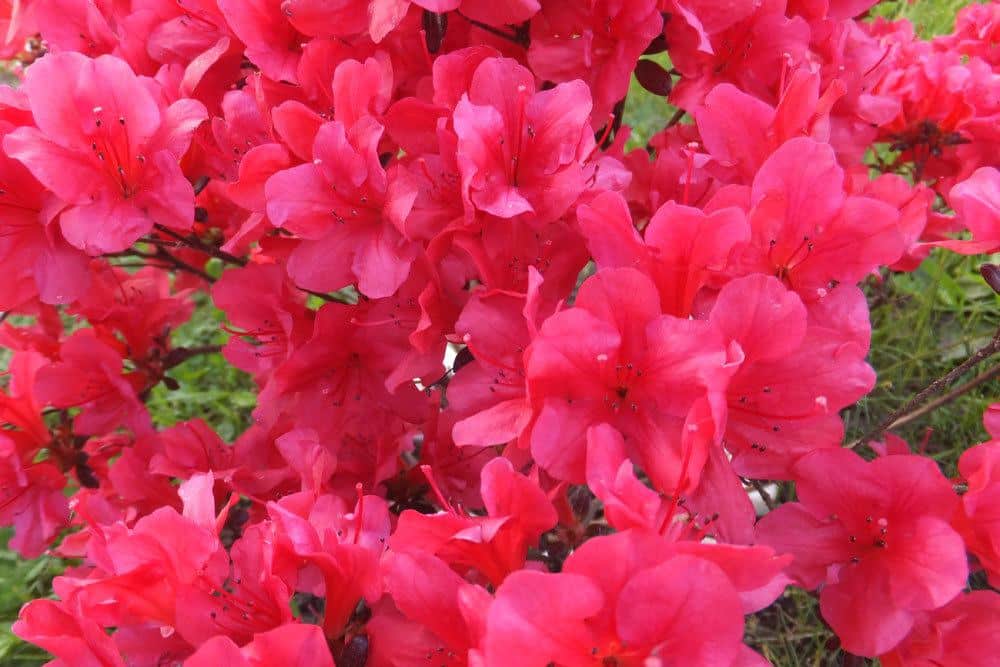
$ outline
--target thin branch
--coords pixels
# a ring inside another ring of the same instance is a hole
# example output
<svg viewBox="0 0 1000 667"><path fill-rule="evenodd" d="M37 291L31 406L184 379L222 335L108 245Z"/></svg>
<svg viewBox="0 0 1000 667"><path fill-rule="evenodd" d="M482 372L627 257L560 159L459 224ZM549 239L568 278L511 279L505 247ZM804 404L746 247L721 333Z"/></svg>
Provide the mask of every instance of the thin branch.
<svg viewBox="0 0 1000 667"><path fill-rule="evenodd" d="M871 442L880 438L886 430L892 427L899 421L914 413L933 396L939 393L952 384L977 364L991 357L1000 350L1000 328L998 328L989 344L982 348L948 373L934 380L909 401L887 417L877 426L857 440L846 446L851 449L863 443Z"/></svg>
<svg viewBox="0 0 1000 667"><path fill-rule="evenodd" d="M339 297L333 295L315 291L300 287L298 287L299 290L328 302L345 304L346 305L353 305L351 302Z"/></svg>
<svg viewBox="0 0 1000 667"><path fill-rule="evenodd" d="M973 378L920 408L894 421L886 430L891 430L917 419L951 402L979 386L992 380L1000 375L1000 364L997 364Z"/></svg>
<svg viewBox="0 0 1000 667"><path fill-rule="evenodd" d="M457 12L459 16L474 26L489 33L518 45L521 46L527 46L521 37L514 33L510 33L468 17L460 12Z"/></svg>
<svg viewBox="0 0 1000 667"><path fill-rule="evenodd" d="M157 255L153 253L147 253L132 249L111 253L106 253L103 257L112 257L116 258L121 257L136 257L146 259L156 259Z"/></svg>
<svg viewBox="0 0 1000 667"><path fill-rule="evenodd" d="M179 270L185 271L197 276L210 283L214 283L216 279L204 271L172 255L162 248L158 248L158 251L155 256L167 262Z"/></svg>
<svg viewBox="0 0 1000 667"><path fill-rule="evenodd" d="M758 492L762 500L767 507L769 511L773 511L777 505L775 501L762 483L758 480L747 480L754 490Z"/></svg>
<svg viewBox="0 0 1000 667"><path fill-rule="evenodd" d="M672 127L678 123L679 123L686 113L686 110L678 108L669 120L664 129Z"/></svg>
<svg viewBox="0 0 1000 667"><path fill-rule="evenodd" d="M175 239L183 244L219 259L224 262L241 266L246 266L247 262L245 259L237 257L215 246L203 242L195 236L185 236L161 224L155 224L155 229L160 232Z"/></svg>
<svg viewBox="0 0 1000 667"><path fill-rule="evenodd" d="M164 370L168 370L177 366L194 357L206 354L214 354L220 352L223 347L220 345L207 345L188 348L184 347L176 348L167 353L163 361Z"/></svg>

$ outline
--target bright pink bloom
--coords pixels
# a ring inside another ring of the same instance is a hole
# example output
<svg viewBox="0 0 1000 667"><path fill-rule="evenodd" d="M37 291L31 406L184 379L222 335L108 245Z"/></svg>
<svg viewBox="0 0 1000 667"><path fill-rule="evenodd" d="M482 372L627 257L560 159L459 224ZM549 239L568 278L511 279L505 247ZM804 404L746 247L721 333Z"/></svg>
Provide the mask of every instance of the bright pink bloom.
<svg viewBox="0 0 1000 667"><path fill-rule="evenodd" d="M785 143L767 159L754 179L750 199L751 240L740 258L740 273L758 272L775 275L799 293L808 304L839 283L856 284L878 266L896 262L904 250L904 239L898 227L898 212L885 203L869 197L847 196L844 191L844 175L830 146L807 138L796 138Z"/></svg>
<svg viewBox="0 0 1000 667"><path fill-rule="evenodd" d="M502 218L531 214L530 220L539 224L553 221L562 215L584 189L583 164L595 147L589 120L591 101L587 87L579 81L560 84L549 90L536 92L534 78L530 71L510 59L488 58L476 68L468 93L457 103L453 120L458 140L458 163L462 179L462 191L471 217L474 209Z"/></svg>
<svg viewBox="0 0 1000 667"><path fill-rule="evenodd" d="M296 346L302 346L311 330L311 317L305 306L305 293L294 289L281 265L252 265L241 269L227 271L212 287L212 298L216 306L226 312L232 328L227 330L233 333L223 350L224 357L236 367L257 376L268 373L284 361Z"/></svg>
<svg viewBox="0 0 1000 667"><path fill-rule="evenodd" d="M406 278L417 249L404 240L398 231L415 197L415 192L389 190L389 177L379 162L377 147L383 128L370 117L356 124L348 136L345 126L337 121L324 124L316 135L312 150L313 162L275 173L266 183L267 213L274 225L295 233L305 240L289 258L288 271L296 284L307 289L326 292L336 290L357 281L359 291L371 298L391 296ZM350 257L351 261L329 262L331 256Z"/></svg>
<svg viewBox="0 0 1000 667"><path fill-rule="evenodd" d="M385 549L390 530L388 507L384 500L376 496L364 496L359 489L357 502L351 509L341 499L331 495L314 496L308 492L287 496L278 502L268 504L272 535L269 539L275 546L275 566L291 589L326 595L326 599L322 625L326 636L333 638L342 632L359 601L363 598L370 604L377 602L383 590L379 575L379 560Z"/></svg>
<svg viewBox="0 0 1000 667"><path fill-rule="evenodd" d="M530 423L531 411L527 401L523 354L530 342L534 318L531 312L537 298L538 286L537 273L525 297L515 296L506 292L495 291L473 294L454 327L474 359L458 369L448 385L449 412L457 417L452 434L457 445L487 446L506 443L519 438Z"/></svg>
<svg viewBox="0 0 1000 667"><path fill-rule="evenodd" d="M697 555L671 552L667 543L652 535L632 531L592 539L568 557L560 574L523 571L509 576L497 591L496 599L489 610L484 645L486 666L516 664L528 666L616 664L642 665L649 656L678 664L739 664L740 655L750 650L742 645L742 611L737 591L726 572L710 560Z"/></svg>
<svg viewBox="0 0 1000 667"><path fill-rule="evenodd" d="M485 616L492 599L485 589L466 582L441 560L425 552L389 553L383 563L387 591L392 597L392 605L385 601L375 608L372 619L365 626L369 634L371 651L368 664L373 666L409 664L422 660L440 661L450 667L465 665L476 655L485 627Z"/></svg>
<svg viewBox="0 0 1000 667"><path fill-rule="evenodd" d="M739 474L758 479L785 479L791 477L791 468L798 457L815 449L840 446L844 428L838 412L864 396L874 386L874 372L865 360L868 345L860 345L843 332L826 326L824 322L808 322L806 309L799 297L773 277L757 274L729 282L721 291L711 312L710 320L719 330L727 344L738 344L742 359L728 386L728 416L725 434L725 446L733 455L733 466ZM824 302L843 301L853 288L843 285L822 298Z"/></svg>
<svg viewBox="0 0 1000 667"><path fill-rule="evenodd" d="M26 461L13 440L0 431L0 525L13 526L16 531L8 546L25 558L35 558L42 554L68 522L69 508L63 490L66 484L65 474L51 462L36 462Z"/></svg>
<svg viewBox="0 0 1000 667"><path fill-rule="evenodd" d="M725 269L731 265L730 257L749 237L749 227L744 213L735 207L725 207L706 213L696 208L668 202L655 211L641 235L635 227L625 202L618 193L606 192L597 196L588 204L579 207L577 212L580 226L588 240L588 246L599 267L631 267L641 269L656 283L663 312L681 317L690 315L695 300L701 289L719 281Z"/></svg>
<svg viewBox="0 0 1000 667"><path fill-rule="evenodd" d="M59 658L51 663L71 667L125 667L125 663L115 646L114 642L95 621L85 615L68 611L63 604L52 600L40 599L31 602L21 609L18 620L12 625L12 632L20 638L40 646Z"/></svg>
<svg viewBox="0 0 1000 667"><path fill-rule="evenodd" d="M109 266L94 272L92 285L70 312L84 316L94 326L105 327L120 334L128 345L128 355L135 360L146 360L155 365L159 358L167 353L171 331L190 319L195 304L188 298L188 290L172 293L169 273L149 266L133 273Z"/></svg>
<svg viewBox="0 0 1000 667"><path fill-rule="evenodd" d="M661 33L663 22L655 0L633 0L629 2L611 2L607 0L571 3L556 1L544 2L540 13L532 20L528 53L528 62L537 77L557 83L578 79L586 82L594 99L593 123L597 128L608 122L607 116L617 102L626 96L632 71L639 57L654 38Z"/></svg>
<svg viewBox="0 0 1000 667"><path fill-rule="evenodd" d="M933 244L963 254L991 253L1000 250L1000 171L990 167L983 167L975 172L967 179L954 186L948 196L948 201L955 210L960 221L972 234L972 241L946 241Z"/></svg>
<svg viewBox="0 0 1000 667"><path fill-rule="evenodd" d="M524 566L527 546L536 544L542 533L556 525L557 515L551 503L535 481L516 472L508 459L496 458L483 467L481 492L486 510L486 516L462 516L444 497L438 498L444 511L431 515L418 513L411 510L403 513L390 543L393 550L401 552L422 551L433 553L459 571L477 570L493 585L498 585L511 573Z"/></svg>
<svg viewBox="0 0 1000 667"><path fill-rule="evenodd" d="M322 631L318 626L299 624L286 624L272 630L255 635L251 642L241 647L225 636L218 636L204 643L196 653L184 661L184 667L214 667L225 665L236 667L334 667L334 662Z"/></svg>
<svg viewBox="0 0 1000 667"><path fill-rule="evenodd" d="M126 63L108 55L92 60L76 53L61 53L46 57L30 68L24 86L38 128L18 128L4 139L6 153L22 162L44 186L68 205L59 218L62 231L69 243L93 255L124 250L158 224L183 230L193 226L193 189L177 163L187 150L193 131L207 115L202 104L185 98L167 106L152 81L135 76Z"/></svg>
<svg viewBox="0 0 1000 667"><path fill-rule="evenodd" d="M962 594L944 607L921 615L913 630L902 643L890 652L879 657L880 663L886 667L964 667L970 665L988 665L1000 650L1000 638L995 631L997 619L1000 615L1000 595L993 591L976 590L966 594Z"/></svg>
<svg viewBox="0 0 1000 667"><path fill-rule="evenodd" d="M866 464L858 455L845 449L818 450L800 459L794 469L799 502L783 504L758 522L758 541L795 556L788 573L801 585L810 589L821 586L820 601L823 617L838 635L845 650L858 655L875 656L894 648L914 626L919 613L941 607L955 597L965 585L968 569L962 538L947 524L959 500L933 461L915 456L885 456Z"/></svg>
<svg viewBox="0 0 1000 667"><path fill-rule="evenodd" d="M90 280L87 256L67 243L57 223L59 201L44 188L20 162L0 152L0 209L2 216L0 223L0 261L10 275L0 286L0 309L11 310L28 300L36 290L39 297L45 303L62 304L74 301L87 287ZM24 276L26 280L17 280L14 276Z"/></svg>
<svg viewBox="0 0 1000 667"><path fill-rule="evenodd" d="M657 488L667 493L678 487L694 486L715 433L712 414L705 400L718 401L728 374L724 347L709 324L661 314L659 295L652 282L636 269L603 269L582 284L573 307L547 318L525 356L529 397L536 413L530 441L532 454L542 467L559 479L583 481L588 427L607 421L624 435L630 457L643 467Z"/></svg>
<svg viewBox="0 0 1000 667"><path fill-rule="evenodd" d="M956 529L961 532L968 548L976 557L988 576L991 584L1000 583L1000 440L993 440L971 448L963 453L959 461L959 472L969 486L961 501L961 511L956 519Z"/></svg>
<svg viewBox="0 0 1000 667"><path fill-rule="evenodd" d="M100 339L92 330L84 329L76 333L64 342L60 350L60 360L39 370L35 383L35 393L42 402L60 408L81 407L82 411L74 419L74 432L89 435L98 435L111 431L120 426L128 426L135 434L142 434L151 428L150 417L137 395L143 388L145 376L138 372L123 374L123 357L121 352Z"/></svg>

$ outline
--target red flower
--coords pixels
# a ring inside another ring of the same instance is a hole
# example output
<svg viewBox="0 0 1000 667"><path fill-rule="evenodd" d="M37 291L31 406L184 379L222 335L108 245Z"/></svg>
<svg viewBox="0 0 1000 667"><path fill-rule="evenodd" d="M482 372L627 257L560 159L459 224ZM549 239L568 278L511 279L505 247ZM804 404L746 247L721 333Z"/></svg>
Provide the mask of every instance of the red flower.
<svg viewBox="0 0 1000 667"><path fill-rule="evenodd" d="M334 662L321 629L314 625L286 624L272 630L255 635L251 642L241 647L227 637L219 636L207 641L191 656L184 661L184 667L216 667L223 665L234 667L334 667Z"/></svg>
<svg viewBox="0 0 1000 667"><path fill-rule="evenodd" d="M913 630L900 645L888 653L879 656L880 663L886 667L963 667L969 665L988 665L1000 650L1000 638L995 631L996 620L1000 615L1000 595L993 591L976 590L969 593L960 595L942 608L920 615Z"/></svg>
<svg viewBox="0 0 1000 667"><path fill-rule="evenodd" d="M123 358L120 352L103 341L91 330L84 329L74 334L61 345L60 360L40 369L35 380L35 393L42 402L60 408L81 407L82 411L74 418L74 430L79 434L96 435L106 433L120 426L127 426L135 433L141 435L151 428L150 418L137 393L144 387L145 375L136 372L123 374Z"/></svg>
<svg viewBox="0 0 1000 667"><path fill-rule="evenodd" d="M193 131L207 115L203 106L192 99L181 99L168 107L152 82L136 76L126 63L108 55L92 60L74 52L53 54L31 67L24 84L37 128L21 127L5 137L4 148L10 156L21 161L43 185L57 195L67 206L60 216L60 227L69 243L93 255L124 250L158 224L177 229L190 229L193 223L193 190L177 163L187 150Z"/></svg>
<svg viewBox="0 0 1000 667"><path fill-rule="evenodd" d="M709 559L670 551L666 543L652 535L630 531L592 539L568 557L560 574L521 571L509 576L497 590L496 599L489 610L484 648L486 666L517 664L527 667L551 664L582 667L596 664L643 665L648 658L660 658L673 664L698 665L756 664L746 654L753 654L742 642L742 614L740 601L729 575Z"/></svg>
<svg viewBox="0 0 1000 667"><path fill-rule="evenodd" d="M402 514L390 544L396 552L425 551L435 554L461 572L476 569L494 585L498 585L511 573L524 566L527 547L537 542L542 533L554 526L557 518L554 508L536 482L517 473L507 459L497 458L483 466L481 491L486 510L486 516L463 516L437 491L444 511L433 515L422 514L409 510ZM431 474L428 466L426 474Z"/></svg>
<svg viewBox="0 0 1000 667"><path fill-rule="evenodd" d="M549 317L525 354L529 396L536 415L530 438L532 454L542 467L560 479L583 481L587 428L606 421L623 434L631 458L641 464L657 488L664 491L695 485L715 432L709 406L698 406L707 399L717 401L727 379L726 353L713 328L706 323L661 315L659 294L648 278L635 269L604 269L585 281L578 293L574 307Z"/></svg>
<svg viewBox="0 0 1000 667"><path fill-rule="evenodd" d="M964 587L968 572L962 538L947 524L959 500L933 461L915 456L899 455L882 457L868 463L846 449L819 450L803 457L794 468L800 502L781 505L758 522L758 541L796 556L788 572L799 584L809 589L821 586L820 599L822 615L838 635L846 651L860 655L874 656L892 650L914 626L918 613L941 607L955 597Z"/></svg>
<svg viewBox="0 0 1000 667"><path fill-rule="evenodd" d="M268 216L274 224L298 235L306 240L290 255L288 272L299 287L325 292L339 289L357 280L359 290L368 297L378 298L392 295L407 277L417 249L404 240L398 230L411 205L416 193L388 191L388 176L378 161L377 146L384 128L368 116L349 130L337 121L324 124L316 135L312 150L313 162L281 171L269 178L265 186ZM328 262L330 256L350 257L352 261Z"/></svg>
<svg viewBox="0 0 1000 667"><path fill-rule="evenodd" d="M560 84L549 90L536 92L532 73L509 58L488 58L477 67L472 77L468 93L456 105L453 121L458 140L458 164L462 179L462 193L472 216L472 208L504 219L528 213L534 224L551 222L560 217L584 189L583 164L593 150L594 142L589 120L591 101L588 89L580 80Z"/></svg>
<svg viewBox="0 0 1000 667"><path fill-rule="evenodd" d="M961 533L970 552L974 554L994 585L1000 582L1000 440L992 440L971 448L962 454L958 465L960 474L969 486L961 501L961 512L956 516L955 526Z"/></svg>

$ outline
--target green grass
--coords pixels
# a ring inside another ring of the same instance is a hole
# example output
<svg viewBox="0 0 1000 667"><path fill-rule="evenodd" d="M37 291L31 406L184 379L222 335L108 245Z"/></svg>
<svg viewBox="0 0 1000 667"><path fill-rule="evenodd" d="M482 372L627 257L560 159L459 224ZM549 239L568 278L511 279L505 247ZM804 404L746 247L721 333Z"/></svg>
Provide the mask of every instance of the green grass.
<svg viewBox="0 0 1000 667"><path fill-rule="evenodd" d="M62 571L63 565L59 559L46 556L29 561L19 559L16 554L3 548L0 552L0 665L13 667L41 665L49 658L43 650L23 642L10 632L11 625L16 619L21 606L29 600L51 595L51 582L53 577ZM12 528L0 529L0 545L6 545L12 533Z"/></svg>
<svg viewBox="0 0 1000 667"><path fill-rule="evenodd" d="M929 38L952 31L955 16L960 9L973 3L969 0L918 0L914 2L907 0L885 0L872 9L872 15L879 16L892 20L903 18L908 19L913 24L918 35L924 38ZM989 0L975 0L984 4Z"/></svg>

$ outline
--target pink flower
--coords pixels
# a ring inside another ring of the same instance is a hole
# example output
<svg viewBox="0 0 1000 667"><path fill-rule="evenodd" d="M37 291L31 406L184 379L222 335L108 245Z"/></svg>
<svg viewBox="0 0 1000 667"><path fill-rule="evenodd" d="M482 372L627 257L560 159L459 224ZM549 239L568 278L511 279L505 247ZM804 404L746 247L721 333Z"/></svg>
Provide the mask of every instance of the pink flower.
<svg viewBox="0 0 1000 667"><path fill-rule="evenodd" d="M579 666L602 664L642 665L647 658L667 660L676 665L743 664L739 661L752 652L742 644L742 614L740 600L728 574L716 564L697 555L672 552L667 544L656 536L630 531L592 539L568 557L560 574L522 571L509 576L497 590L496 598L488 613L484 649L486 666L517 664L529 667L553 664Z"/></svg>
<svg viewBox="0 0 1000 667"><path fill-rule="evenodd" d="M536 92L534 78L530 71L510 59L488 58L475 69L469 89L456 106L453 121L458 140L458 164L462 179L462 192L468 207L502 218L531 214L531 220L537 224L554 221L567 210L584 188L583 164L593 150L594 142L589 120L591 101L587 87L579 81L560 84L547 91Z"/></svg>
<svg viewBox="0 0 1000 667"><path fill-rule="evenodd" d="M74 430L78 433L92 435L102 434L121 426L128 426L135 434L142 434L151 428L150 418L145 407L138 397L138 392L142 390L145 378L138 372L123 374L123 358L120 352L103 341L91 330L84 329L74 334L60 347L60 360L39 370L35 383L35 393L45 403L60 408L81 407L82 411L74 418Z"/></svg>
<svg viewBox="0 0 1000 667"><path fill-rule="evenodd" d="M551 503L535 481L516 472L508 459L495 458L483 467L481 491L486 510L486 516L462 516L442 495L438 500L444 511L431 515L408 511L402 514L389 546L396 552L423 551L435 554L458 571L477 570L493 585L499 585L506 576L524 566L527 547L536 543L542 534L556 524L557 516Z"/></svg>
<svg viewBox="0 0 1000 667"><path fill-rule="evenodd" d="M63 490L66 484L65 474L51 462L25 462L13 439L7 437L6 432L0 432L0 525L13 526L16 531L8 546L25 558L35 558L41 555L68 522L69 508Z"/></svg>
<svg viewBox="0 0 1000 667"><path fill-rule="evenodd" d="M846 195L844 191L844 175L830 146L807 138L796 138L785 143L764 162L754 179L750 197L751 240L740 256L739 273L759 272L775 275L799 293L808 304L839 283L855 284L878 266L890 264L899 259L905 249L905 241L898 227L898 211L887 204L874 198Z"/></svg>
<svg viewBox="0 0 1000 667"><path fill-rule="evenodd" d="M18 619L11 628L16 636L42 647L57 657L56 663L68 667L125 667L125 663L115 646L114 642L94 620L81 613L73 613L65 608L64 604L49 599L40 599L28 603L20 612Z"/></svg>
<svg viewBox="0 0 1000 667"><path fill-rule="evenodd" d="M962 667L968 665L988 665L1000 650L1000 638L995 631L996 619L1000 614L1000 595L994 591L976 590L969 593L960 595L942 608L921 614L912 632L892 651L879 656L880 663L886 667Z"/></svg>
<svg viewBox="0 0 1000 667"><path fill-rule="evenodd" d="M962 535L970 552L974 554L987 574L992 585L1000 582L1000 440L992 440L971 448L964 452L959 460L959 472L969 486L961 501L961 510L956 518L955 527Z"/></svg>
<svg viewBox="0 0 1000 667"><path fill-rule="evenodd" d="M758 541L795 556L788 572L797 583L808 589L820 587L821 614L840 638L845 651L870 657L890 651L912 630L919 614L945 605L962 590L969 572L962 538L947 524L959 500L933 461L915 456L900 455L881 457L867 464L856 454L845 449L818 450L801 458L794 468L799 503L787 503L766 514L758 524Z"/></svg>
<svg viewBox="0 0 1000 667"><path fill-rule="evenodd" d="M806 309L799 297L773 277L757 274L731 281L721 290L709 317L729 345L738 344L742 359L728 386L728 415L724 445L733 455L733 466L739 474L760 479L786 479L798 457L815 449L840 446L844 428L838 412L863 396L874 386L874 373L864 360L868 347L853 341L849 333L832 327L842 327L847 318L832 318L832 323L808 319ZM846 310L840 303L866 310L863 298L853 287L841 286L823 298L823 306Z"/></svg>
<svg viewBox="0 0 1000 667"><path fill-rule="evenodd" d="M972 241L944 241L933 244L963 254L993 253L1000 250L1000 171L991 167L983 167L974 172L970 177L954 186L948 195L948 199L962 224L972 233Z"/></svg>
<svg viewBox="0 0 1000 667"><path fill-rule="evenodd" d="M654 38L661 34L663 22L654 0L634 0L627 2L596 1L575 3L545 1L539 14L532 20L527 61L539 78L558 83L580 79L587 83L594 98L593 123L597 128L608 122L607 116L617 102L626 96L632 71L639 57Z"/></svg>
<svg viewBox="0 0 1000 667"><path fill-rule="evenodd" d="M44 303L61 304L73 302L87 287L90 280L87 256L67 243L59 227L56 216L60 205L56 197L49 193L20 162L0 152L0 209L2 216L0 223L0 262L11 275L0 287L0 308L11 311L36 293ZM29 280L17 280L14 276L23 276ZM33 283L34 289L26 286Z"/></svg>
<svg viewBox="0 0 1000 667"><path fill-rule="evenodd" d="M706 323L661 314L660 297L652 282L635 268L603 269L583 283L574 307L549 317L525 354L529 398L536 415L530 438L532 454L541 466L559 479L583 481L587 428L606 421L623 434L631 458L642 465L658 490L669 492L680 486L695 485L715 432L709 401L716 401L727 380L726 353L714 330Z"/></svg>
<svg viewBox="0 0 1000 667"><path fill-rule="evenodd" d="M290 623L266 632L256 634L251 642L241 647L225 636L218 636L207 641L191 656L184 661L184 667L215 667L222 665L237 667L334 667L334 662L325 638L320 628L312 625Z"/></svg>
<svg viewBox="0 0 1000 667"><path fill-rule="evenodd" d="M264 184L268 215L274 225L288 230L306 240L289 257L288 272L298 286L324 292L337 290L358 280L358 290L370 298L391 296L407 278L417 249L405 240L397 230L413 202L416 193L388 191L389 178L379 162L377 147L383 128L369 116L348 131L339 121L327 122L318 131L312 148L313 162L277 172ZM350 261L328 262L330 256L351 257Z"/></svg>
<svg viewBox="0 0 1000 667"><path fill-rule="evenodd" d="M193 131L207 115L202 104L186 98L167 106L152 81L136 76L125 62L108 55L93 60L74 52L49 55L29 69L24 86L37 127L20 127L4 138L4 148L10 156L21 161L44 186L57 195L67 205L60 217L60 226L67 242L93 255L124 250L158 224L181 230L190 229L193 223L193 190L177 163L187 150Z"/></svg>

